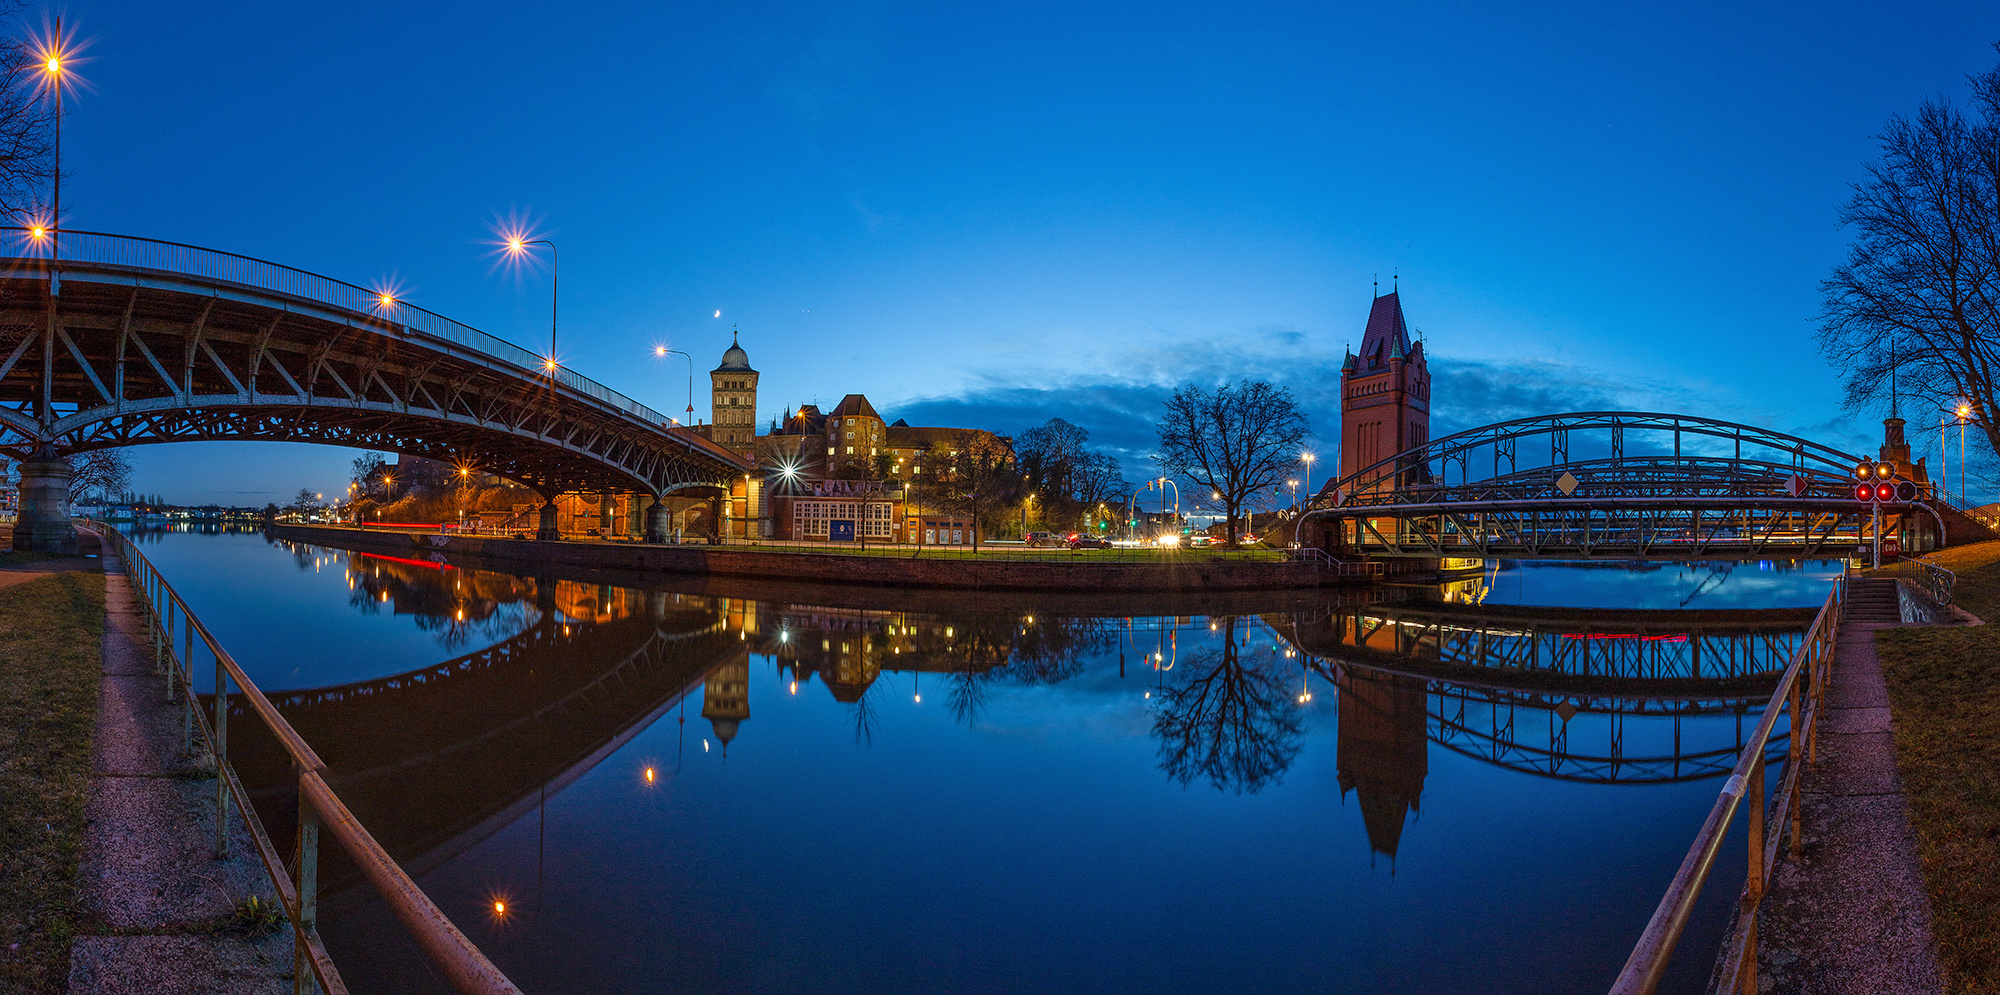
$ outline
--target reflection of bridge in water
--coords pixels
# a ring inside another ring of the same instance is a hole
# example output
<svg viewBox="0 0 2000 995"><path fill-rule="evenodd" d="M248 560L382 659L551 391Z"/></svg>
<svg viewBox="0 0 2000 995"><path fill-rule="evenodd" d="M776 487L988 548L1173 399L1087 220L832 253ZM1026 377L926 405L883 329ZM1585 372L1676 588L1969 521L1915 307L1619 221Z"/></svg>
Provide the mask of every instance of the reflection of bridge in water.
<svg viewBox="0 0 2000 995"><path fill-rule="evenodd" d="M1313 618L1266 616L1263 622L1338 691L1338 762L1342 790L1356 790L1373 849L1394 857L1406 818L1419 810L1431 741L1466 757L1536 776L1596 784L1667 784L1723 776L1736 764L1746 725L1798 646L1811 611L1637 611L1617 613L1549 608L1411 604L1348 609Z"/></svg>
<svg viewBox="0 0 2000 995"><path fill-rule="evenodd" d="M1148 701L1167 776L1217 778L1203 757L1249 758L1265 765L1226 770L1215 786L1253 792L1281 777L1298 750L1311 674L1335 686L1339 783L1357 793L1373 849L1392 855L1423 793L1430 744L1533 776L1603 784L1673 783L1719 775L1734 762L1742 722L1796 646L1805 612L1637 612L1616 616L1559 609L1405 604L1259 617L1274 636L1267 655L1231 616L1102 618L916 613L747 601L464 569L430 561L355 555L346 563L355 603L415 616L447 646L500 636L494 644L409 672L347 684L274 693L272 699L330 765L329 778L396 858L421 874L530 812L700 689L700 712L725 750L750 721L750 654L769 656L797 693L817 676L834 699L852 706L858 739L868 733L884 676L911 674L910 693L933 694L961 721L973 722L990 687L1064 683L1095 659L1158 684ZM281 755L245 750L240 766L278 832L289 832L288 772L267 766ZM1173 691L1201 683L1243 698L1219 712ZM330 866L328 882L335 891L358 880Z"/></svg>

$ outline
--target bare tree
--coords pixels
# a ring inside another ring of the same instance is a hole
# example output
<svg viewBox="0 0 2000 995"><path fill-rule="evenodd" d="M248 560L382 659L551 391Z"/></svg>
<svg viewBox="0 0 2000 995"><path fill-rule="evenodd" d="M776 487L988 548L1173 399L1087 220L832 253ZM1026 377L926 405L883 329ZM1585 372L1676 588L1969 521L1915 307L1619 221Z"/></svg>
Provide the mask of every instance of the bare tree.
<svg viewBox="0 0 2000 995"><path fill-rule="evenodd" d="M1016 471L1010 440L981 432L959 432L948 447L928 446L923 459L924 472L918 478L924 489L925 500L934 506L966 514L972 519L973 549L977 551L985 515L1008 504L1020 490L1020 474Z"/></svg>
<svg viewBox="0 0 2000 995"><path fill-rule="evenodd" d="M121 449L100 449L71 455L68 459L71 469L70 489L72 494L83 495L95 491L108 496L121 492L129 486L131 470L128 458Z"/></svg>
<svg viewBox="0 0 2000 995"><path fill-rule="evenodd" d="M1295 403L1289 390L1269 383L1244 381L1234 387L1224 383L1211 391L1193 383L1181 386L1165 403L1166 415L1157 426L1160 443L1159 460L1171 475L1185 478L1220 495L1227 518L1227 543L1237 543L1239 514L1246 502L1263 489L1279 485L1297 461L1300 443L1310 433L1307 420Z"/></svg>
<svg viewBox="0 0 2000 995"><path fill-rule="evenodd" d="M1953 412L1963 402L1991 450L2000 446L2000 421L1996 421L1996 379L2000 379L2000 194L2000 68L1970 79L1973 96L1970 114L1944 97L1924 102L1914 118L1895 115L1878 138L1882 153L1839 216L1842 223L1857 230L1846 259L1824 283L1819 343L1828 360L1845 370L1845 404L1851 410L1878 403L1894 392Z"/></svg>
<svg viewBox="0 0 2000 995"><path fill-rule="evenodd" d="M360 494L368 494L371 488L380 488L386 495L387 487L383 480L387 466L384 454L377 452L367 452L352 461L352 480Z"/></svg>
<svg viewBox="0 0 2000 995"><path fill-rule="evenodd" d="M1073 523L1115 493L1122 493L1129 486L1122 478L1117 458L1086 448L1090 432L1064 419L1054 418L1040 426L1023 431L1016 439L1015 448L1019 468L1044 506L1046 520Z"/></svg>

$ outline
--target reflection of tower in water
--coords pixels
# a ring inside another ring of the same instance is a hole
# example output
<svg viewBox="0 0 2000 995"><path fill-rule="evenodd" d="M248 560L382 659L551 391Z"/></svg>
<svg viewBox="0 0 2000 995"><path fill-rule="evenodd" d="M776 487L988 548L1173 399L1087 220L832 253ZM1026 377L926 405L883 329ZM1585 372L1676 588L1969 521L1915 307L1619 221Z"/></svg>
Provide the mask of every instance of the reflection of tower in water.
<svg viewBox="0 0 2000 995"><path fill-rule="evenodd" d="M748 692L748 654L747 649L734 660L719 667L709 673L704 683L702 716L710 721L715 735L724 748L725 756L727 746L737 733L741 722L749 717Z"/></svg>
<svg viewBox="0 0 2000 995"><path fill-rule="evenodd" d="M1417 679L1350 667L1338 670L1337 775L1342 794L1355 790L1372 851L1395 858L1406 816L1417 813L1427 770L1427 697L1425 683Z"/></svg>

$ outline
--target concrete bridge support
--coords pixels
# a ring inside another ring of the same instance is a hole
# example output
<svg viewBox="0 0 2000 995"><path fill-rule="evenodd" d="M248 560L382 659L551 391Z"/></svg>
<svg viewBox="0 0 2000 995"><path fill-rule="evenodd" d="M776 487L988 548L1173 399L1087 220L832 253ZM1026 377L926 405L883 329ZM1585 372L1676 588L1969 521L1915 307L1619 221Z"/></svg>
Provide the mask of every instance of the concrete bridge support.
<svg viewBox="0 0 2000 995"><path fill-rule="evenodd" d="M13 550L45 552L73 555L78 552L77 538L72 526L70 499L71 469L66 459L51 456L23 461L20 465L20 507L13 534Z"/></svg>
<svg viewBox="0 0 2000 995"><path fill-rule="evenodd" d="M545 503L539 510L537 536L538 540L552 541L560 539L560 532L558 526L558 510L553 498L545 495Z"/></svg>
<svg viewBox="0 0 2000 995"><path fill-rule="evenodd" d="M650 543L658 543L665 542L671 529L671 511L663 502L661 498L655 497L646 512L645 540Z"/></svg>

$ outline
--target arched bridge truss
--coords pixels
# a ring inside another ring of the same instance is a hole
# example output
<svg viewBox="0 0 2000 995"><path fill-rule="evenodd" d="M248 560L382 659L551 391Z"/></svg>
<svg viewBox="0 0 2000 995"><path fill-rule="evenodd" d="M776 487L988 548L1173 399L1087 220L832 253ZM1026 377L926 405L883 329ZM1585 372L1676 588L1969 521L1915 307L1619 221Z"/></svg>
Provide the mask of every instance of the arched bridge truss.
<svg viewBox="0 0 2000 995"><path fill-rule="evenodd" d="M562 490L639 491L657 496L681 489L722 485L750 469L735 455L651 409L512 344L409 304L359 287L255 259L177 244L95 233L64 232L58 265L32 253L9 260L0 284L0 452L18 458L160 442L234 440L295 441L384 450L441 460L520 481L549 494Z"/></svg>
<svg viewBox="0 0 2000 995"><path fill-rule="evenodd" d="M1811 441L1756 427L1684 415L1643 412L1581 412L1519 419L1452 434L1372 464L1331 483L1315 496L1304 519L1326 527L1328 547L1335 552L1399 556L1473 556L1575 558L1718 558L1852 554L1871 534L1871 510L1853 498L1853 469L1859 458ZM1897 529L1930 515L1908 515L1915 505L1884 505Z"/></svg>

